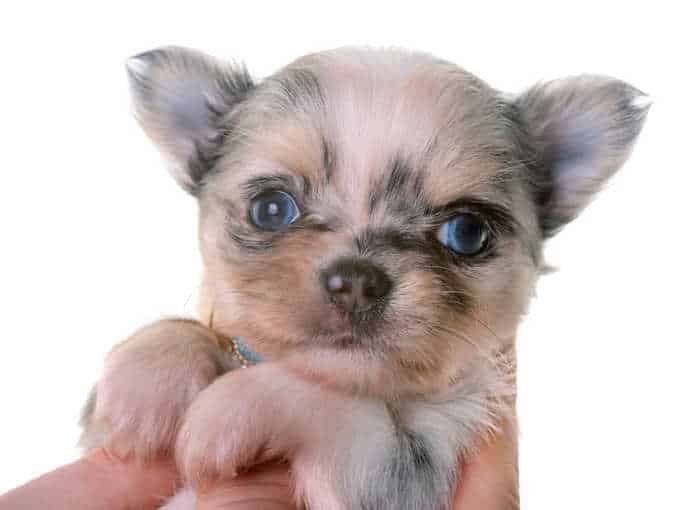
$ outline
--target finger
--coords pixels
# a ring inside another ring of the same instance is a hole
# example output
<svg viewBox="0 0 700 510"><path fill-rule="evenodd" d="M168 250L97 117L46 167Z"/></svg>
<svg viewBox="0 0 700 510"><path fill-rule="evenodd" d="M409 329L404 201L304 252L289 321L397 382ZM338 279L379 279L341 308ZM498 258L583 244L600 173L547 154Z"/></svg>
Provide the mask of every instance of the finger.
<svg viewBox="0 0 700 510"><path fill-rule="evenodd" d="M293 510L297 508L293 501L288 465L277 462L259 467L254 470L238 476L236 479L201 489L197 497L197 510Z"/></svg>
<svg viewBox="0 0 700 510"><path fill-rule="evenodd" d="M474 459L463 466L462 478L457 490L453 510L517 510L519 506L517 463L517 436L509 429L484 445Z"/></svg>
<svg viewBox="0 0 700 510"><path fill-rule="evenodd" d="M115 459L102 449L92 452L74 463L61 467L7 493L0 497L0 510L23 510L49 508L53 510L150 510L155 509L174 493L178 485L178 475L174 464L169 461L161 461L146 465L133 461Z"/></svg>

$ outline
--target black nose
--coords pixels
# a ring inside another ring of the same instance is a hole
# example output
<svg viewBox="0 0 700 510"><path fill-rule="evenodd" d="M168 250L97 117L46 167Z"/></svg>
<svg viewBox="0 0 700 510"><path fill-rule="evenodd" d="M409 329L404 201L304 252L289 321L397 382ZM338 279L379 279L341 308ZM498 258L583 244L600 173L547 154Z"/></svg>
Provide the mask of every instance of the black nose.
<svg viewBox="0 0 700 510"><path fill-rule="evenodd" d="M393 284L385 271L376 265L364 259L345 258L338 261L322 272L321 280L332 302L342 309L348 312L355 312L366 311L372 308L384 297L388 294Z"/></svg>

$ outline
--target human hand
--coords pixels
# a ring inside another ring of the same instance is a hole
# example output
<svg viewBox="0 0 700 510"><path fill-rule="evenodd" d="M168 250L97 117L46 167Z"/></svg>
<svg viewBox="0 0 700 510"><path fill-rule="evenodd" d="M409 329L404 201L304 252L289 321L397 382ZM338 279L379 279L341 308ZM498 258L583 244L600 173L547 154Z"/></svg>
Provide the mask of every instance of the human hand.
<svg viewBox="0 0 700 510"><path fill-rule="evenodd" d="M40 477L0 497L0 510L29 510L49 508L56 510L155 510L179 489L179 477L174 463L169 459L153 462L147 465L114 457L100 448L79 460ZM517 510L517 483L514 466L516 453L513 441L504 435L485 445L469 465L464 467L461 481L452 510ZM233 480L203 489L198 496L197 510L295 510L288 470L284 464L272 463L250 471Z"/></svg>
<svg viewBox="0 0 700 510"><path fill-rule="evenodd" d="M515 510L519 509L517 492L516 461L516 451L513 443L509 438L501 437L486 445L470 464L463 467L461 481L457 490L452 510ZM237 478L233 482L229 481L207 488L199 493L196 510L296 510L291 497L291 488L288 469L283 464L275 463L260 467Z"/></svg>
<svg viewBox="0 0 700 510"><path fill-rule="evenodd" d="M7 493L0 497L0 510L41 510L49 508L56 510L148 510L155 509L174 493L179 484L179 476L174 463L170 460L155 461L146 465L139 462L119 459L102 449L96 449L77 461L61 467Z"/></svg>
<svg viewBox="0 0 700 510"><path fill-rule="evenodd" d="M455 496L452 510L515 510L519 509L517 479L517 451L514 440L508 435L501 435L482 447L479 454L467 465L463 466L461 480ZM227 481L199 492L197 510L296 510L291 497L291 488L288 469L283 464L275 463L260 467L232 481Z"/></svg>

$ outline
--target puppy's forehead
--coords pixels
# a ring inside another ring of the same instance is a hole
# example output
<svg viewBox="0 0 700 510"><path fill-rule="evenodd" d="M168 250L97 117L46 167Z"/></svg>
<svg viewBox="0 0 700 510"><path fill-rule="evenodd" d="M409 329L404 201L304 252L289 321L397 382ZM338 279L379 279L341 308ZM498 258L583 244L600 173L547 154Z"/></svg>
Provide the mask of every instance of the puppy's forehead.
<svg viewBox="0 0 700 510"><path fill-rule="evenodd" d="M432 203L446 203L469 194L488 195L499 191L492 183L499 180L504 168L502 154L511 141L503 119L502 102L494 91L477 78L455 66L426 55L387 50L382 52L343 49L303 57L261 84L251 98L235 111L231 120L236 123L223 162L243 168L236 181L251 173L288 173L304 177L311 183L333 188L341 196L352 196L355 206L366 211L368 203L357 198L368 197L387 181L387 174L398 171L419 174L422 191Z"/></svg>

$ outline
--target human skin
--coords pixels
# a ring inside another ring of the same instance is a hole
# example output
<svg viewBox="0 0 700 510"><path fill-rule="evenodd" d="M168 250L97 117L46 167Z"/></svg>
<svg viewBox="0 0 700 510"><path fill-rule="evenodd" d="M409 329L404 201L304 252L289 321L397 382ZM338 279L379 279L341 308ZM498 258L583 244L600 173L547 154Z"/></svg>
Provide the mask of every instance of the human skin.
<svg viewBox="0 0 700 510"><path fill-rule="evenodd" d="M0 497L0 510L23 510L49 508L56 510L155 510L180 487L179 475L172 459L164 459L145 465L133 460L118 458L103 449L97 449L71 464L65 465L7 493ZM513 465L517 454L512 442L507 435L501 435L483 446L471 463L463 467L462 480L457 490L453 510L509 510L517 508L510 495L516 491ZM197 510L296 510L292 500L288 470L284 464L272 463L255 469L232 480L202 489L198 497Z"/></svg>

